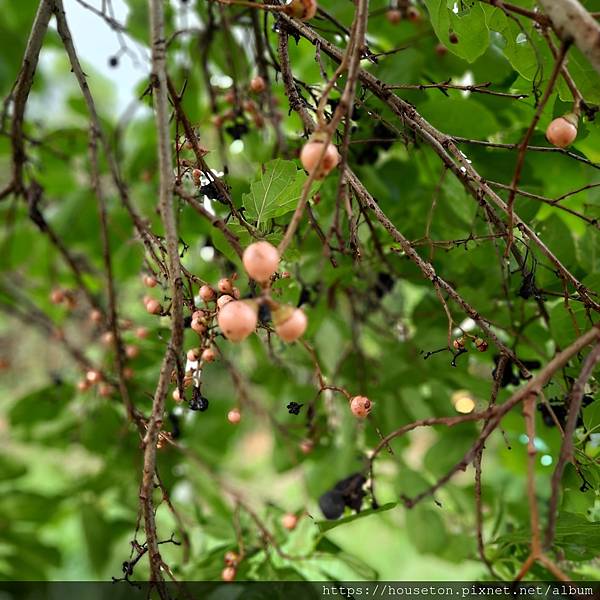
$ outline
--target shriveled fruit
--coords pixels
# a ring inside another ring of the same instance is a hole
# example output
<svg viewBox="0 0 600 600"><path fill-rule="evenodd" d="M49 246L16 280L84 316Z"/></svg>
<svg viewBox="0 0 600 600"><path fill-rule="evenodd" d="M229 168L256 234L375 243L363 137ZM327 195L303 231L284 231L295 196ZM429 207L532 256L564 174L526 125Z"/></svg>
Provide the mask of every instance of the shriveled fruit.
<svg viewBox="0 0 600 600"><path fill-rule="evenodd" d="M274 313L275 327L276 332L282 340L289 343L294 341L303 335L307 327L308 321L304 311L298 308L286 307L281 308Z"/></svg>
<svg viewBox="0 0 600 600"><path fill-rule="evenodd" d="M365 396L356 396L351 399L350 403L350 407L352 412L356 417L361 418L366 418L371 411L372 407L372 402Z"/></svg>
<svg viewBox="0 0 600 600"><path fill-rule="evenodd" d="M317 139L311 138L304 146L300 154L300 159L305 170L312 175L315 171L315 178L319 180L327 176L338 164L340 160L340 156L336 146L329 142L323 154L324 142Z"/></svg>
<svg viewBox="0 0 600 600"><path fill-rule="evenodd" d="M217 306L220 310L221 309L228 303L233 301L234 299L231 295L225 294L221 296L220 296L218 300L217 301Z"/></svg>
<svg viewBox="0 0 600 600"><path fill-rule="evenodd" d="M256 329L258 317L258 308L255 302L247 301L232 301L228 303L219 311L218 318L218 324L225 337L231 341L235 342L239 342L245 339Z"/></svg>
<svg viewBox="0 0 600 600"><path fill-rule="evenodd" d="M339 491L335 490L330 490L321 496L318 501L319 506L324 516L329 520L337 519L344 513L345 505L343 494Z"/></svg>
<svg viewBox="0 0 600 600"><path fill-rule="evenodd" d="M189 403L189 408L194 411L204 412L208 409L209 403L208 399L195 391ZM197 388L194 389L197 390Z"/></svg>
<svg viewBox="0 0 600 600"><path fill-rule="evenodd" d="M279 253L276 247L266 241L259 241L250 245L244 250L243 257L244 268L249 276L260 283L267 282L277 270L280 258Z"/></svg>
<svg viewBox="0 0 600 600"><path fill-rule="evenodd" d="M107 331L102 334L101 339L102 343L105 345L109 346L113 344L114 342L114 335L112 331Z"/></svg>
<svg viewBox="0 0 600 600"><path fill-rule="evenodd" d="M465 341L463 337L459 337L459 338L454 339L452 343L455 350L463 350L465 347Z"/></svg>
<svg viewBox="0 0 600 600"><path fill-rule="evenodd" d="M317 4L316 0L291 0L284 8L285 13L291 16L304 21L312 19L315 15L317 11Z"/></svg>
<svg viewBox="0 0 600 600"><path fill-rule="evenodd" d="M239 561L239 556L236 552L232 551L227 551L224 556L224 562L227 566L231 566L235 567Z"/></svg>
<svg viewBox="0 0 600 600"><path fill-rule="evenodd" d="M476 348L479 352L483 352L487 351L488 347L488 342L482 338L476 338L474 342L474 344Z"/></svg>
<svg viewBox="0 0 600 600"><path fill-rule="evenodd" d="M232 424L238 424L241 420L241 413L239 409L236 408L229 411L227 417L228 421Z"/></svg>
<svg viewBox="0 0 600 600"><path fill-rule="evenodd" d="M89 389L90 385L89 381L86 379L82 379L77 382L77 387L78 391L83 392L87 391Z"/></svg>
<svg viewBox="0 0 600 600"><path fill-rule="evenodd" d="M180 403L182 400L181 395L178 388L177 388L172 392L172 396L173 400L177 403Z"/></svg>
<svg viewBox="0 0 600 600"><path fill-rule="evenodd" d="M550 143L559 148L565 148L573 143L577 136L578 131L577 124L577 119L574 114L569 113L553 120L549 125L546 131L546 137Z"/></svg>

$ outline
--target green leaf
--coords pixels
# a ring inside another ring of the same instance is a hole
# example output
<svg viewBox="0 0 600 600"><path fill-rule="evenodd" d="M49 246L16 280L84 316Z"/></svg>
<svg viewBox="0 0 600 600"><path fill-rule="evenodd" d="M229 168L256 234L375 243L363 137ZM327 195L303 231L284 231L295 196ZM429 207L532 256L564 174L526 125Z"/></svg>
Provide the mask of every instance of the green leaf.
<svg viewBox="0 0 600 600"><path fill-rule="evenodd" d="M455 13L454 8L457 3L446 0L425 0L434 30L440 40L451 52L471 63L485 52L489 44L489 32L486 22L484 10L478 2L470 3L465 10Z"/></svg>
<svg viewBox="0 0 600 600"><path fill-rule="evenodd" d="M9 413L9 417L12 424L16 426L20 425L28 427L44 421L56 419L70 400L73 394L73 387L62 384L54 384L31 393L19 399L11 409Z"/></svg>
<svg viewBox="0 0 600 600"><path fill-rule="evenodd" d="M463 137L484 139L497 132L500 127L492 112L473 98L446 98L438 101L431 100L419 106L422 115L435 126L443 130L449 134Z"/></svg>
<svg viewBox="0 0 600 600"><path fill-rule="evenodd" d="M259 226L269 219L284 215L294 210L302 193L303 186L308 176L303 171L298 169L295 162L276 159L265 164L262 168L259 177L250 185L250 193L244 194L242 199L247 218L256 221ZM311 189L309 196L315 193L319 184L315 183Z"/></svg>
<svg viewBox="0 0 600 600"><path fill-rule="evenodd" d="M443 521L439 514L439 509L434 509L424 505L418 505L406 513L406 530L412 543L419 552L425 554L434 554L442 552L445 547L447 539L447 535Z"/></svg>
<svg viewBox="0 0 600 600"><path fill-rule="evenodd" d="M21 463L16 460L12 457L5 454L0 454L0 481L19 478L27 472L27 468Z"/></svg>
<svg viewBox="0 0 600 600"><path fill-rule="evenodd" d="M368 509L355 514L350 515L334 521L317 521L316 523L322 533L332 530L348 523L390 510L396 507L399 504L396 502L390 502L376 509Z"/></svg>

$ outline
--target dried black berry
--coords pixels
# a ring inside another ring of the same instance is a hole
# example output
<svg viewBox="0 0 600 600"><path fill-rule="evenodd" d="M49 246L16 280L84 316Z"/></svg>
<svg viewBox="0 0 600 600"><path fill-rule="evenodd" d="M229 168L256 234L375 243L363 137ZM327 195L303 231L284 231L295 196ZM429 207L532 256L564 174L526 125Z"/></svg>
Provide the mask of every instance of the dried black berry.
<svg viewBox="0 0 600 600"><path fill-rule="evenodd" d="M258 317L260 323L266 325L270 322L272 318L271 311L267 304L259 304Z"/></svg>
<svg viewBox="0 0 600 600"><path fill-rule="evenodd" d="M293 401L288 404L286 408L287 408L289 413L294 415L298 415L303 405Z"/></svg>
<svg viewBox="0 0 600 600"><path fill-rule="evenodd" d="M363 499L366 494L363 489L366 479L361 473L356 473L336 483L333 489L342 493L346 506L358 512L360 511Z"/></svg>
<svg viewBox="0 0 600 600"><path fill-rule="evenodd" d="M194 387L192 398L189 402L189 407L191 410L203 412L207 410L209 405L208 399L201 395L199 388Z"/></svg>
<svg viewBox="0 0 600 600"><path fill-rule="evenodd" d="M118 66L118 57L114 56L113 56L109 58L109 66L114 68L114 67Z"/></svg>
<svg viewBox="0 0 600 600"><path fill-rule="evenodd" d="M173 439L177 439L181 437L181 428L180 421L179 417L175 413L171 411L168 415L169 420L172 426L171 435Z"/></svg>
<svg viewBox="0 0 600 600"><path fill-rule="evenodd" d="M326 519L334 520L338 518L343 514L345 506L344 500L342 494L334 489L323 494L318 500L319 506Z"/></svg>
<svg viewBox="0 0 600 600"><path fill-rule="evenodd" d="M363 489L366 479L361 473L356 473L336 483L332 489L322 495L319 499L319 505L324 515L328 519L336 519L342 516L345 505L358 513L361 509L363 499L366 494Z"/></svg>

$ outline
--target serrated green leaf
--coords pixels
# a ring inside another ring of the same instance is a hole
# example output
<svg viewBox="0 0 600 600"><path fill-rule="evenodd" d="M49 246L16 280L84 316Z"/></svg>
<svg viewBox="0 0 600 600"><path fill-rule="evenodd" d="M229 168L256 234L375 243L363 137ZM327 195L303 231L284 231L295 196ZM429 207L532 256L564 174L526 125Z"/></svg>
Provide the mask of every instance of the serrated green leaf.
<svg viewBox="0 0 600 600"><path fill-rule="evenodd" d="M242 201L246 212L246 217L251 220L255 220L259 225L270 219L283 215L294 210L301 195L303 187L307 177L303 171L299 170L294 162L280 159L276 159L267 163L262 167L259 177L251 184L249 193L243 195ZM312 195L318 187L318 182L311 190Z"/></svg>

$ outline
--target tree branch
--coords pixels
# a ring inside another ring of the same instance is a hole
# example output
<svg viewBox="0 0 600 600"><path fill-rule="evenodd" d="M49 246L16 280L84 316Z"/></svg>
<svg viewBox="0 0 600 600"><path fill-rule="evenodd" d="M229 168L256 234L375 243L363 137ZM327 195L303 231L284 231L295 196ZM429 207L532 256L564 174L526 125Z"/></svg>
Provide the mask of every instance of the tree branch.
<svg viewBox="0 0 600 600"><path fill-rule="evenodd" d="M539 3L543 8L552 23L554 30L564 43L573 41L590 62L593 67L600 73L600 26L578 0L539 0Z"/></svg>

